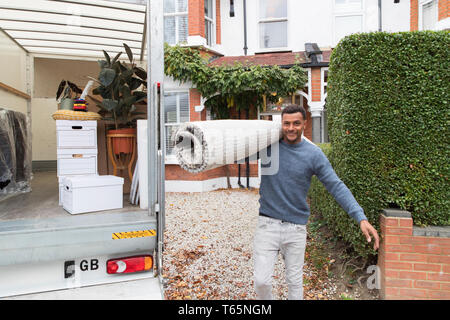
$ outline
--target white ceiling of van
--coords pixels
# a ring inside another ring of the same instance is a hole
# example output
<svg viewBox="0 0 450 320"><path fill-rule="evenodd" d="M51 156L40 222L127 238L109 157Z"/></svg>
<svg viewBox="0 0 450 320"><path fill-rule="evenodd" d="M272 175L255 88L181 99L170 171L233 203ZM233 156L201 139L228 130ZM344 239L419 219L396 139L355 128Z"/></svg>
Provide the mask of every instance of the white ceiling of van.
<svg viewBox="0 0 450 320"><path fill-rule="evenodd" d="M146 0L123 0L119 1L93 0L0 0L0 28L28 52L38 55L75 56L91 58L103 57L103 49L112 56L119 52L124 52L123 43L127 44L131 49L136 59L145 59L145 40Z"/></svg>

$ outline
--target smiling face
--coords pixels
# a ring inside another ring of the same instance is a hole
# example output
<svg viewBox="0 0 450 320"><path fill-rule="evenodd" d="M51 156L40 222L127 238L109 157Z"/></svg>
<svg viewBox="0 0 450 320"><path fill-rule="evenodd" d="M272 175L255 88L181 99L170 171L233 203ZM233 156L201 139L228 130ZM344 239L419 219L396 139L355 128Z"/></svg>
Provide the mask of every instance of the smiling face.
<svg viewBox="0 0 450 320"><path fill-rule="evenodd" d="M282 118L282 127L283 141L290 144L295 144L301 141L301 137L307 121L303 119L303 115L299 112L294 113L285 113Z"/></svg>

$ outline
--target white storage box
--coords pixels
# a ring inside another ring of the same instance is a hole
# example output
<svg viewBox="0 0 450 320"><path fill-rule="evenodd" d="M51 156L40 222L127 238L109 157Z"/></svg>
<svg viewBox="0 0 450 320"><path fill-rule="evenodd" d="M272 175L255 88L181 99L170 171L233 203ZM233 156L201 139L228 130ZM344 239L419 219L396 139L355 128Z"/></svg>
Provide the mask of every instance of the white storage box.
<svg viewBox="0 0 450 320"><path fill-rule="evenodd" d="M62 206L63 188L64 186L64 178L66 177L62 176L60 176L58 177L59 195L59 206Z"/></svg>
<svg viewBox="0 0 450 320"><path fill-rule="evenodd" d="M56 120L57 148L97 148L97 121L85 121L63 120Z"/></svg>
<svg viewBox="0 0 450 320"><path fill-rule="evenodd" d="M62 204L64 209L72 214L76 214L97 211L123 208L123 185L124 179L121 177L106 175L101 176L97 175L87 175L83 176L75 176L69 177L67 176L63 178L63 191Z"/></svg>
<svg viewBox="0 0 450 320"><path fill-rule="evenodd" d="M97 174L97 149L57 149L57 176L74 175L80 175Z"/></svg>

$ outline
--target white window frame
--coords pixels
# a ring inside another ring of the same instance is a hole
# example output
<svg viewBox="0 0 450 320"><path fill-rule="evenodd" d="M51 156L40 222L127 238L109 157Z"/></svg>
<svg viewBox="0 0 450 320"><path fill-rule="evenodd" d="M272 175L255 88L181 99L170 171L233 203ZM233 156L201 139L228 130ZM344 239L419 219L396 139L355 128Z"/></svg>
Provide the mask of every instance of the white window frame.
<svg viewBox="0 0 450 320"><path fill-rule="evenodd" d="M180 98L179 94L187 94L188 96L189 119L190 121L190 95L189 90L177 89L172 89L174 90L169 89L164 91L164 95L172 94L176 94L177 95L176 104L177 122L169 123L164 122L164 130L166 127L173 126L179 126L181 122L180 121ZM164 149L165 160L166 164L178 164L178 160L177 160L175 155L173 154L167 155L166 150L167 152L167 145L165 151ZM164 118L165 116L165 105L164 107ZM165 118L164 121L166 120Z"/></svg>
<svg viewBox="0 0 450 320"><path fill-rule="evenodd" d="M204 15L205 25L205 37L206 45L210 47L214 46L216 43L216 1L214 0L207 0L208 2L211 1L212 9L211 7L212 13L212 20L211 18ZM211 43L208 43L208 40L206 32L206 21L210 22L212 26Z"/></svg>
<svg viewBox="0 0 450 320"><path fill-rule="evenodd" d="M322 68L321 69L321 100L324 101L325 101L326 97L325 94L325 89L327 86L327 82L325 82L325 72L328 72L329 74L329 67L324 67ZM321 120L321 143L325 143L325 116L324 112L326 109L326 103L324 106L324 110L322 111Z"/></svg>
<svg viewBox="0 0 450 320"><path fill-rule="evenodd" d="M179 35L179 28L178 30L179 21L176 17L185 16L189 19L188 12L188 6L189 0L185 0L187 1L187 7L186 5L187 11L170 13L164 13L164 18L167 17L175 17L175 40L175 44L171 44L171 45L175 45L179 43L180 42ZM176 3L176 0L173 0L175 4L175 9L177 5ZM189 24L188 22L187 27L189 29ZM187 31L187 35L189 35L188 30ZM186 41L187 43L187 39L186 37Z"/></svg>
<svg viewBox="0 0 450 320"><path fill-rule="evenodd" d="M289 38L290 40L289 33L289 4L290 0L286 0L287 13L287 17L277 18L264 18L262 19L259 15L260 11L261 1L257 2L257 24L258 44L258 52L267 52L284 51L288 50L289 46ZM260 40L261 40L260 33L260 25L263 23L269 23L272 22L286 22L286 46L284 47L279 47L267 48L263 46Z"/></svg>
<svg viewBox="0 0 450 320"><path fill-rule="evenodd" d="M350 4L338 6L336 6L336 0L332 0L333 9L332 32L333 41L332 42L334 47L342 39L337 39L336 28L336 17L344 17L357 16L361 17L361 32L365 32L366 28L365 27L366 21L365 12L366 0L361 0L361 6L358 6Z"/></svg>
<svg viewBox="0 0 450 320"><path fill-rule="evenodd" d="M419 30L423 30L423 7L428 4L434 1L436 1L436 17L437 17L435 27L431 30L435 30L439 19L439 1L437 0L421 0L419 1L418 16L418 26Z"/></svg>
<svg viewBox="0 0 450 320"><path fill-rule="evenodd" d="M329 67L322 67L321 70L321 98L323 101L326 97L325 96L325 87L327 87L327 82L325 82L325 72L329 72Z"/></svg>

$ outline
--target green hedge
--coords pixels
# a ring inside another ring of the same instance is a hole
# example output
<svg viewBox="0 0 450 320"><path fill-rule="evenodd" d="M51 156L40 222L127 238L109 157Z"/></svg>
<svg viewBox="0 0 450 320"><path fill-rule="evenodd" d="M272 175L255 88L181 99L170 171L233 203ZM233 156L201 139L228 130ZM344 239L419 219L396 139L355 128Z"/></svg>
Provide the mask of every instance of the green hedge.
<svg viewBox="0 0 450 320"><path fill-rule="evenodd" d="M450 77L450 33L446 31L426 32L376 33L356 34L344 38L332 52L329 70L327 106L329 132L332 149L328 151L330 161L338 175L350 189L364 210L371 223L378 227L379 214L383 208L392 207L410 211L415 225L450 225L449 158L449 105L448 101ZM364 244L358 227L335 202L320 205L324 215L331 225L363 255L369 254L368 246ZM314 185L314 192L320 192Z"/></svg>

